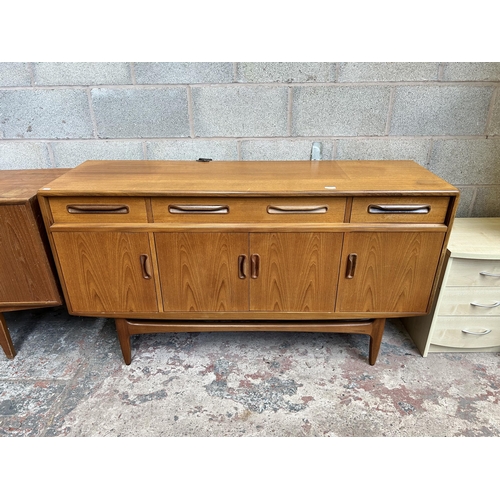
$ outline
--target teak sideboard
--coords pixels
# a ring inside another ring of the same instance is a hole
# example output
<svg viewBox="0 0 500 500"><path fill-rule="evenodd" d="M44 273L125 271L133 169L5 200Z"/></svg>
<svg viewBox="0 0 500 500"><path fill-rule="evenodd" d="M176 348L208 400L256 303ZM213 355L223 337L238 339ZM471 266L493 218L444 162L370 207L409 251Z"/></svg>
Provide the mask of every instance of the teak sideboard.
<svg viewBox="0 0 500 500"><path fill-rule="evenodd" d="M48 242L38 203L37 192L41 187L68 171L68 169L28 169L26 170L0 170L0 345L8 358L14 358L16 353L3 312L61 305L62 299Z"/></svg>
<svg viewBox="0 0 500 500"><path fill-rule="evenodd" d="M39 199L68 309L71 314L114 318L125 363L131 363L130 336L143 333L193 331L289 331L357 333L370 335L369 364L376 362L386 318L423 315L429 312L459 196L456 188L412 161L267 161L206 162L190 161L87 161L39 190Z"/></svg>

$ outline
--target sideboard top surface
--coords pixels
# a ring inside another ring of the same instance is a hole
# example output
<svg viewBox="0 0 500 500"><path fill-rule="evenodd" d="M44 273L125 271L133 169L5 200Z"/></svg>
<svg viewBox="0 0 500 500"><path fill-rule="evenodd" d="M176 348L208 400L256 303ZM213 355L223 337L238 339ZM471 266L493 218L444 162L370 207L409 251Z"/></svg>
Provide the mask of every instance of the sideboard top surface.
<svg viewBox="0 0 500 500"><path fill-rule="evenodd" d="M40 187L52 181L58 177L72 170L60 168L58 169L36 169L0 170L0 204L24 203L36 195Z"/></svg>
<svg viewBox="0 0 500 500"><path fill-rule="evenodd" d="M120 160L88 160L44 187L38 193L54 196L76 195L114 195L118 196L163 195L193 196L203 195L254 196L279 195L306 195L333 196L343 194L365 194L379 195L400 193L413 195L424 194L433 195L437 194L458 195L458 189L413 161L220 161L202 162L192 161Z"/></svg>

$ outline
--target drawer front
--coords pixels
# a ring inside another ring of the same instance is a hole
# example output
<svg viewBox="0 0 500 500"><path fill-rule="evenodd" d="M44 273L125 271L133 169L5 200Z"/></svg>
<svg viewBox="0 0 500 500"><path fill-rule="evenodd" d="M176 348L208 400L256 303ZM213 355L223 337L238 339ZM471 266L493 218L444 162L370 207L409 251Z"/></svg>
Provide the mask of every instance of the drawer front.
<svg viewBox="0 0 500 500"><path fill-rule="evenodd" d="M132 223L147 223L148 221L145 198L121 197L51 197L49 200L51 210L55 223L121 223L125 222Z"/></svg>
<svg viewBox="0 0 500 500"><path fill-rule="evenodd" d="M472 259L452 258L450 262L451 267L446 286L471 286L500 287L500 260L482 260Z"/></svg>
<svg viewBox="0 0 500 500"><path fill-rule="evenodd" d="M177 198L152 198L152 205L154 222L159 223L289 223L297 224L304 223L340 223L344 221L346 198L307 197L259 198L176 197Z"/></svg>
<svg viewBox="0 0 500 500"><path fill-rule="evenodd" d="M500 317L469 316L451 317L444 316L436 318L436 326L432 334L431 343L437 345L459 348L478 348L500 346ZM464 333L468 331L474 333Z"/></svg>
<svg viewBox="0 0 500 500"><path fill-rule="evenodd" d="M399 223L444 223L449 205L449 197L406 197L360 197L354 198L351 213L350 221L354 223L374 222L375 223L386 223L390 222Z"/></svg>
<svg viewBox="0 0 500 500"><path fill-rule="evenodd" d="M467 316L500 316L500 287L447 287L442 290L440 300L439 310L437 312L438 315L447 315L454 316L458 315Z"/></svg>

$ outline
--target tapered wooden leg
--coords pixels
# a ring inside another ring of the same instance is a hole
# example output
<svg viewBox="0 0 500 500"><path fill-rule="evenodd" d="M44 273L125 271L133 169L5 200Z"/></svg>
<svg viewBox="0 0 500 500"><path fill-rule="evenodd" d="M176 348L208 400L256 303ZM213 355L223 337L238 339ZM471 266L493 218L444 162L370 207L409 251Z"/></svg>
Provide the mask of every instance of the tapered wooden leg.
<svg viewBox="0 0 500 500"><path fill-rule="evenodd" d="M115 319L115 324L121 349L125 364L130 365L131 361L131 354L130 333L128 327L128 323L126 319Z"/></svg>
<svg viewBox="0 0 500 500"><path fill-rule="evenodd" d="M370 335L369 358L369 364L374 365L377 359L380 347L385 325L385 317L380 319L374 319L372 326L372 331Z"/></svg>
<svg viewBox="0 0 500 500"><path fill-rule="evenodd" d="M7 358L12 359L14 358L16 354L12 341L5 319L2 313L0 313L0 344Z"/></svg>

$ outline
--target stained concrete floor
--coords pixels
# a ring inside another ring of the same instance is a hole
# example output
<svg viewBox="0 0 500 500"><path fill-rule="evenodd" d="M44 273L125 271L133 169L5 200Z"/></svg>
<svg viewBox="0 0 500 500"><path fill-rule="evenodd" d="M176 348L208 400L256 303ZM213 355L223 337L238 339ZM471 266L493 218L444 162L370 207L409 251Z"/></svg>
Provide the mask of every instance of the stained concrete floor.
<svg viewBox="0 0 500 500"><path fill-rule="evenodd" d="M189 333L142 335L132 338L132 364L124 365L112 320L69 316L63 307L5 313L18 355L10 361L0 351L0 436L225 436L321 436L479 437L500 435L500 353L436 354L422 358L399 320L388 320L376 366L369 366L367 359L369 338L363 335L296 333Z"/></svg>

